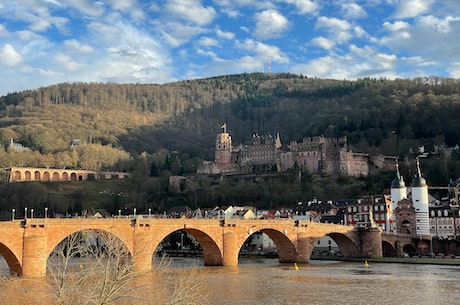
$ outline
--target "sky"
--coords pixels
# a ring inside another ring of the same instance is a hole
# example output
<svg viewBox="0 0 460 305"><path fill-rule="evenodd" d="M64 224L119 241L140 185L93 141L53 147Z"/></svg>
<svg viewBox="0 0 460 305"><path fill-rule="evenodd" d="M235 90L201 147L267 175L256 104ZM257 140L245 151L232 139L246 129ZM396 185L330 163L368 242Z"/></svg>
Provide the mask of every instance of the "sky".
<svg viewBox="0 0 460 305"><path fill-rule="evenodd" d="M232 74L258 72L287 72L312 77L355 80L362 77L407 78L434 76L460 78L460 0L215 0L32 0L0 0L0 96L8 93L66 82L162 83Z"/></svg>

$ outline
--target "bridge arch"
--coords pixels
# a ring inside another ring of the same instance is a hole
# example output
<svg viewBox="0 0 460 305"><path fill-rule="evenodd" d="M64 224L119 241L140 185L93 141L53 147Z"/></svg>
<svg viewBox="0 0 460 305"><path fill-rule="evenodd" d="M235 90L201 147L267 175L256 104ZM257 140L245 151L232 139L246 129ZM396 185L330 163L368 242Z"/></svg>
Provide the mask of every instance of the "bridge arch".
<svg viewBox="0 0 460 305"><path fill-rule="evenodd" d="M358 246L355 241L354 241L349 237L345 234L336 232L332 232L332 233L327 234L337 245L344 256L358 256L359 251Z"/></svg>
<svg viewBox="0 0 460 305"><path fill-rule="evenodd" d="M114 227L102 226L104 227L93 225L86 225L88 226L83 226L77 229L73 229L63 230L60 232L54 232L49 235L47 246L47 249L45 253L45 257L48 258L51 254L54 249L63 241L70 236L78 232L90 231L103 232L110 234L115 237L119 239L123 245L128 251L130 255L133 255L132 237L130 238L123 232L119 229L114 229Z"/></svg>
<svg viewBox="0 0 460 305"><path fill-rule="evenodd" d="M203 253L204 264L208 266L221 266L223 263L223 256L222 252L219 248L214 240L206 233L200 230L194 229L185 229L181 230L193 236L201 246Z"/></svg>
<svg viewBox="0 0 460 305"><path fill-rule="evenodd" d="M0 242L0 253L4 258L8 265L10 272L11 275L19 275L22 273L22 269L21 264L19 260L15 254L4 244Z"/></svg>
<svg viewBox="0 0 460 305"><path fill-rule="evenodd" d="M285 233L279 230L272 228L262 228L255 232L249 231L247 237L240 240L237 246L239 252L243 246L246 241L253 235L257 233L264 233L272 240L276 247L278 252L279 262L284 263L296 262L297 256L297 252L296 248L294 244Z"/></svg>
<svg viewBox="0 0 460 305"><path fill-rule="evenodd" d="M402 250L403 248L403 252L408 253L408 255L413 256L418 254L418 250L417 249L414 245L410 244L405 244L404 246L403 244Z"/></svg>
<svg viewBox="0 0 460 305"><path fill-rule="evenodd" d="M202 249L202 253L205 266L221 266L223 263L223 256L222 251L213 238L207 233L200 229L196 228L176 228L162 232L158 232L154 236L150 235L152 237L148 240L145 240L143 247L140 251L145 256L144 263L148 265L148 270L152 269L151 261L152 263L152 257L158 249L161 243L169 236L176 232L184 232L191 235L199 244Z"/></svg>
<svg viewBox="0 0 460 305"><path fill-rule="evenodd" d="M116 250L129 255L132 256L132 254L127 247L120 238L113 234L108 231L99 229L86 229L76 231L67 236L63 239L52 249L50 249L49 255L52 255L57 248L64 245L65 241L77 235L74 241L77 248L81 248L82 251L84 251L86 247L103 246L107 249L111 248L120 248Z"/></svg>
<svg viewBox="0 0 460 305"><path fill-rule="evenodd" d="M382 245L383 257L393 257L397 255L396 251L396 247L389 242L384 240L382 240Z"/></svg>

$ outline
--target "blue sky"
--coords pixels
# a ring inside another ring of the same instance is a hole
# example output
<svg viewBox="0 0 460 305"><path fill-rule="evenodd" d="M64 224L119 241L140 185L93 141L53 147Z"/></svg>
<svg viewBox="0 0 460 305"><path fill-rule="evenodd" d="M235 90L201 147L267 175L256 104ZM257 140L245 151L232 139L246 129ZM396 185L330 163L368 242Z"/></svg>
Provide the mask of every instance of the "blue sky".
<svg viewBox="0 0 460 305"><path fill-rule="evenodd" d="M355 79L364 77L409 78L421 76L436 76L460 78L460 0L454 0L265 0L164 0L152 1L130 0L0 0L0 94L66 82L164 83L173 81L247 72L267 72L269 59L271 72L289 72L318 78Z"/></svg>

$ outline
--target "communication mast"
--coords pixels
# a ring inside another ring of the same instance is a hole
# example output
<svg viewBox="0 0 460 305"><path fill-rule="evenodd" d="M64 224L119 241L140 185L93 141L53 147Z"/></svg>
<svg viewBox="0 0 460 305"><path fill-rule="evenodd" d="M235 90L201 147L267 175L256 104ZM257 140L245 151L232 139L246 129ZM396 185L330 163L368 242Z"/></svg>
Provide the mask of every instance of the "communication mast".
<svg viewBox="0 0 460 305"><path fill-rule="evenodd" d="M267 73L270 74L271 73L270 62L270 56L268 56L268 60Z"/></svg>

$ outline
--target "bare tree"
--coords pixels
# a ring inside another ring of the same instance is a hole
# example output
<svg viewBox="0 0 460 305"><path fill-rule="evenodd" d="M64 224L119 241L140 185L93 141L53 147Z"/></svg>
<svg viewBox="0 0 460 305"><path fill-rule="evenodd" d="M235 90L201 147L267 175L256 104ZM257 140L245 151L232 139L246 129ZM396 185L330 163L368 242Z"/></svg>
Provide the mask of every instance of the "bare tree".
<svg viewBox="0 0 460 305"><path fill-rule="evenodd" d="M71 235L64 240L54 249L47 262L47 277L43 279L7 278L0 279L0 300L2 305L36 304L109 305L151 305L158 304L165 305L180 304L194 305L208 304L203 269L197 265L193 265L186 268L172 268L170 258L164 257L155 264L152 272L136 272L133 268L133 257L123 243L116 237L106 232L90 231L81 231Z"/></svg>
<svg viewBox="0 0 460 305"><path fill-rule="evenodd" d="M125 298L138 298L135 291L142 286L135 280L143 274L133 271L132 256L119 239L110 234L103 232L86 231L72 234L56 247L48 262L48 273L51 279L50 284L51 291L58 304L114 304L118 300Z"/></svg>

